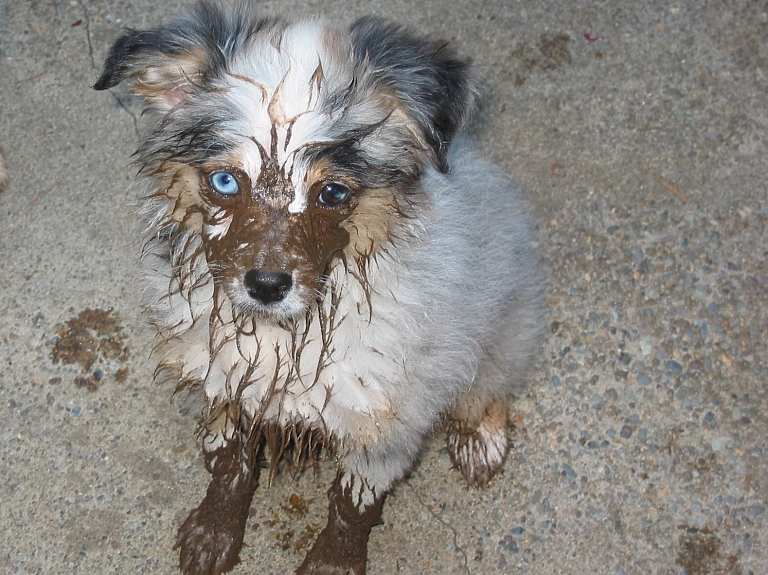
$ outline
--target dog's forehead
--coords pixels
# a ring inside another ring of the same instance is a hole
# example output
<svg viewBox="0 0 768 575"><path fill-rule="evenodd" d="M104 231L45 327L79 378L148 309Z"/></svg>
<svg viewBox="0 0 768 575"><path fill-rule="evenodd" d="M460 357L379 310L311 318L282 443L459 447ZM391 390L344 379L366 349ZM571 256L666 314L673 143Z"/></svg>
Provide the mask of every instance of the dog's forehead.
<svg viewBox="0 0 768 575"><path fill-rule="evenodd" d="M235 134L239 142L236 153L244 169L255 183L264 169L278 167L293 190L293 197L288 208L289 213L304 212L308 203L308 191L305 179L307 168L303 153L314 145L320 145L333 139L332 126L336 119L326 105L329 99L349 85L353 72L349 49L338 33L323 22L309 20L292 25L278 34L256 35L248 47L235 58L223 79L222 97L227 100L232 113L226 132Z"/></svg>

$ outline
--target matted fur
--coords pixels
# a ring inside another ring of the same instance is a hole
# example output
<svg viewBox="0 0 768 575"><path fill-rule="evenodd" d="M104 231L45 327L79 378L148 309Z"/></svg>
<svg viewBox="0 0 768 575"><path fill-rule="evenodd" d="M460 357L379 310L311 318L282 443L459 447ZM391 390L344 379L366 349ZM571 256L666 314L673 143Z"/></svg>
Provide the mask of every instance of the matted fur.
<svg viewBox="0 0 768 575"><path fill-rule="evenodd" d="M202 420L204 451L215 455L232 441L242 441L250 460L266 443L271 449L273 470L288 445L307 452L327 443L333 449L342 474L339 493L352 493L360 510L378 500L412 466L425 436L445 415L460 422L449 446L470 483L485 483L500 467L506 452L506 399L521 389L542 330L537 261L528 210L505 173L475 156L459 134L473 108L477 90L466 65L446 49L377 19L362 19L346 30L321 20L259 19L247 3L230 6L203 2L187 18L149 32L129 32L114 44L96 89L110 88L125 79L146 102L152 123L137 152L137 162L148 184L143 210L147 220L144 260L147 271L146 295L157 330L158 377L175 383L177 391L199 389L208 401ZM220 172L236 185L237 193L220 193L211 182ZM252 283L266 274L282 291L256 296L267 287ZM325 202L325 192L343 197L338 206Z"/></svg>

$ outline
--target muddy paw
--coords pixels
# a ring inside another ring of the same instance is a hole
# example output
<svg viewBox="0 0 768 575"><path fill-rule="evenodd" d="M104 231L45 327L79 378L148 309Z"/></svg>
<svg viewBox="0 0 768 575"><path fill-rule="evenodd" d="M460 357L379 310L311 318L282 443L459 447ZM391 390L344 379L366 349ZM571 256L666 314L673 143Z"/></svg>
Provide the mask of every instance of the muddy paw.
<svg viewBox="0 0 768 575"><path fill-rule="evenodd" d="M179 566L182 573L189 575L218 575L231 569L239 563L239 551L242 545L243 535L242 530L231 529L229 525L211 522L206 517L206 512L199 508L191 512L179 530L175 548L180 549L180 562Z"/></svg>
<svg viewBox="0 0 768 575"><path fill-rule="evenodd" d="M313 563L308 564L305 562L299 569L295 575L365 575L365 570L359 571L347 566L334 566L325 564Z"/></svg>
<svg viewBox="0 0 768 575"><path fill-rule="evenodd" d="M328 522L295 575L365 575L366 571L368 538L372 527L381 522L383 496L374 497L372 503L366 507L358 507L360 501L356 503L353 495L356 478L345 480L346 475L340 470L329 492L329 515Z"/></svg>
<svg viewBox="0 0 768 575"><path fill-rule="evenodd" d="M358 531L348 531L346 523L341 523L334 517L327 527L320 534L316 542L297 571L295 575L365 575L367 558L367 540L370 527L364 528Z"/></svg>
<svg viewBox="0 0 768 575"><path fill-rule="evenodd" d="M495 404L488 408L485 416L477 426L472 426L461 420L452 420L449 427L447 447L453 465L460 470L468 484L474 486L485 486L501 468L509 448L509 443L506 427L506 408L503 413L496 413Z"/></svg>

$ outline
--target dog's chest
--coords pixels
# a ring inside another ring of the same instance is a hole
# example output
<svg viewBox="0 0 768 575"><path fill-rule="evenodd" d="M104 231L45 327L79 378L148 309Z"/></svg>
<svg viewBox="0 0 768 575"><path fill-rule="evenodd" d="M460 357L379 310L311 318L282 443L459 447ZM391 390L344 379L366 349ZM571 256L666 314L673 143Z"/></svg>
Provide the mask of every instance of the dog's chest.
<svg viewBox="0 0 768 575"><path fill-rule="evenodd" d="M209 404L214 405L227 401L239 403L249 416L284 426L298 424L318 427L339 437L354 436L356 440L374 441L385 424L398 418L398 406L407 400L408 389L404 337L394 309L380 309L388 300L370 299L359 284L338 275L339 295L333 302L327 301L305 321L291 329L255 318L244 321L233 320L231 303L224 297L214 313L213 296L200 298L186 320L180 322L176 314L168 314L168 325L175 323L174 333L160 347L164 363L176 366L183 379L202 386ZM178 300L166 309L189 308L189 300ZM378 309L371 309L371 301L378 302Z"/></svg>

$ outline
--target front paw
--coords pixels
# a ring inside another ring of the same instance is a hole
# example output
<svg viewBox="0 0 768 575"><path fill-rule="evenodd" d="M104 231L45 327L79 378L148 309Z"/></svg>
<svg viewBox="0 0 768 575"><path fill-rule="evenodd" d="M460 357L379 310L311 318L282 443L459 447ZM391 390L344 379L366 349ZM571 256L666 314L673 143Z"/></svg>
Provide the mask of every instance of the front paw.
<svg viewBox="0 0 768 575"><path fill-rule="evenodd" d="M180 571L187 575L218 575L231 569L240 562L239 554L244 534L244 523L241 527L238 521L225 517L226 510L209 509L205 501L199 507L191 512L179 530L175 548L180 549Z"/></svg>
<svg viewBox="0 0 768 575"><path fill-rule="evenodd" d="M325 564L313 563L309 564L306 562L297 570L296 575L365 575L365 570L361 571L354 570L347 566L333 566Z"/></svg>
<svg viewBox="0 0 768 575"><path fill-rule="evenodd" d="M328 493L329 497L329 513L328 522L295 575L365 575L366 571L368 538L372 527L381 522L383 495L376 496L363 480L363 488L357 487L362 479L340 471ZM363 494L366 489L371 498L368 505L363 505Z"/></svg>
<svg viewBox="0 0 768 575"><path fill-rule="evenodd" d="M452 420L448 432L447 448L453 465L460 470L466 481L471 486L482 487L488 483L501 469L509 448L509 441L506 428L507 418L506 404L497 401L489 406L479 424L473 425L463 420Z"/></svg>
<svg viewBox="0 0 768 575"><path fill-rule="evenodd" d="M249 474L241 475L229 480L223 480L224 475L218 467L214 472L214 478L209 485L206 496L198 508L192 511L179 530L175 547L180 549L180 571L187 575L218 575L231 569L239 563L239 554L243 541L250 503L256 486L255 476Z"/></svg>
<svg viewBox="0 0 768 575"><path fill-rule="evenodd" d="M367 559L367 533L363 536L347 536L332 527L328 527L322 531L316 542L297 571L295 575L365 575Z"/></svg>

